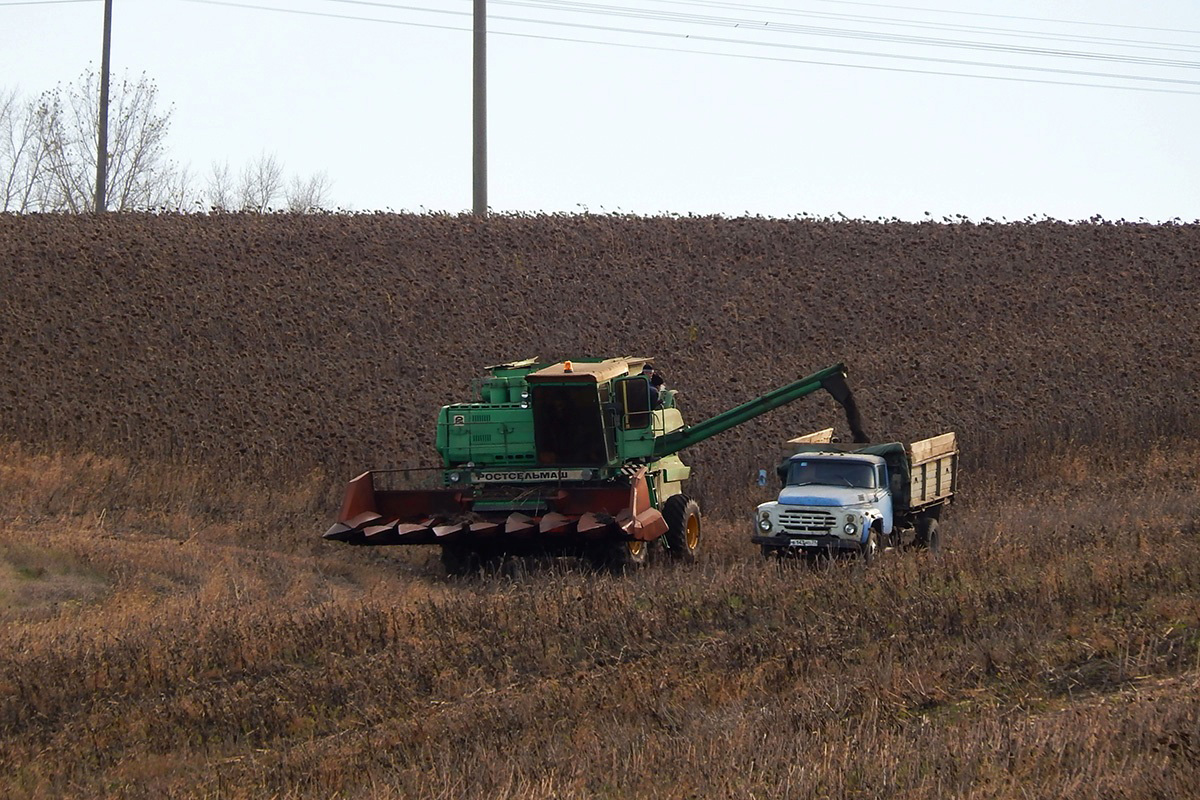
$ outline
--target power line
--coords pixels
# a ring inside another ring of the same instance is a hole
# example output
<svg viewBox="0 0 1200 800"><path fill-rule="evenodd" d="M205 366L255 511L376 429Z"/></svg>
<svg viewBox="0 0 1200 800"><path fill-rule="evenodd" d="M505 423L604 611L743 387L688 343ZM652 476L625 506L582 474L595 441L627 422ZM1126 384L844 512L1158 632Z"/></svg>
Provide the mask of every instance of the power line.
<svg viewBox="0 0 1200 800"><path fill-rule="evenodd" d="M1105 53L1057 50L965 40L952 40L865 31L784 24L754 20L641 9L569 0L491 0L494 4L553 11L731 27L747 27L753 31L794 33L900 44L967 49L1041 57L1064 58L1171 68L1200 68L1200 62L1153 58ZM464 16L466 12L402 5L374 0L324 0L334 3ZM677 5L743 9L742 5L691 0L656 0ZM575 27L581 24L494 15L489 15L500 20ZM1199 48L1178 47L1161 43L1137 42L1132 46L1191 51ZM903 20L875 18L883 22L906 24ZM778 9L793 15L805 16L806 12ZM653 35L650 31L626 31L622 32ZM1109 43L1125 44L1116 39ZM983 28L982 33L996 30ZM877 24L870 18L864 18L872 24ZM1048 38L1063 40L1061 36ZM992 65L1002 68L1006 65Z"/></svg>
<svg viewBox="0 0 1200 800"><path fill-rule="evenodd" d="M1032 56L1064 58L1134 64L1146 66L1182 68L1200 68L1200 62L1078 51L1069 51L965 40L955 40L866 31L783 24L746 19L638 10L625 7L553 0L492 0L496 4L555 11L588 13L600 16L626 17L724 27L747 28L752 31L768 33L794 33L910 45L916 45L1008 53ZM332 2L357 2L357 0L328 0Z"/></svg>
<svg viewBox="0 0 1200 800"><path fill-rule="evenodd" d="M517 32L491 30L492 35L531 39L705 55L732 57L743 59L861 69L909 74L970 78L1042 84L1194 95L1200 93L1186 90L1018 77L845 63L625 43ZM505 21L530 22L611 32L658 36L716 43L807 50L842 55L851 55L999 69L1181 85L1200 85L1200 81L1049 68L1026 65L1014 65L912 56L773 43L756 43L743 40L635 30L576 23L551 23L523 18L495 17ZM223 0L181 0L187 2L309 16L463 32L469 32L470 28L447 25L289 9ZM467 13L428 8L402 7L371 3L377 5L432 13L462 15ZM366 0L334 0L338 2L366 3Z"/></svg>
<svg viewBox="0 0 1200 800"><path fill-rule="evenodd" d="M84 2L89 3L102 2L102 0L1 0L0 6L25 6L52 5L70 3L79 3Z"/></svg>
<svg viewBox="0 0 1200 800"><path fill-rule="evenodd" d="M686 49L612 42L598 42L590 40L517 33L505 33L504 35L564 42L594 44L657 51L708 55L753 60L846 68L920 75L972 78L988 80L1079 87L1114 89L1132 91L1200 96L1200 92L1175 89L1117 85L1016 77L1010 76L928 70L800 59L711 51L701 51Z"/></svg>
<svg viewBox="0 0 1200 800"><path fill-rule="evenodd" d="M230 0L179 0L188 3L258 10L296 15L356 21L372 22L430 29L454 31L470 31L470 28L459 27L381 18L365 17L295 9L291 9L237 2ZM414 10L426 13L447 14L459 16L469 16L470 12L459 12L437 9L405 7L378 3L376 5L405 10Z"/></svg>
<svg viewBox="0 0 1200 800"><path fill-rule="evenodd" d="M1126 75L1025 65L1003 64L890 53L884 53L771 42L752 42L724 37L703 36L660 31L652 31L593 24L544 20L496 15L491 15L494 19L511 22L539 24L612 33L641 35L663 38L679 38L721 44L747 45L783 49L792 49L839 55L847 55L978 67L995 68L1113 79L1200 86L1200 81L1137 75ZM370 0L325 0L329 2L360 4Z"/></svg>
<svg viewBox="0 0 1200 800"><path fill-rule="evenodd" d="M1200 51L1200 45L1191 45L1078 34L1054 33L1015 28L1004 28L991 26L951 24L908 19L899 17L886 17L857 14L845 14L737 4L707 0L651 0L660 4L740 11L766 11L787 16L828 20L842 20L877 25L889 24L894 26L933 30L976 33L995 36L1022 37L1052 41L1079 42L1098 44L1113 44L1123 47L1137 49L1158 49L1172 51ZM563 6L581 6L590 4L564 2L553 4ZM499 4L507 0L491 0Z"/></svg>
<svg viewBox="0 0 1200 800"><path fill-rule="evenodd" d="M1138 30L1184 34L1200 34L1200 31L1169 28L1061 19L981 12L963 11L867 2L855 0L817 0L815 1L841 5L846 5L915 11L930 13L947 14L1027 21L1133 30ZM651 0L655 2L666 2L670 0Z"/></svg>
<svg viewBox="0 0 1200 800"><path fill-rule="evenodd" d="M762 11L791 16L862 21L871 24L887 24L942 30L978 32L994 35L1026 36L1059 41L1079 41L1114 44L1124 47L1193 51L1200 50L1200 45L1192 45L1033 31L1021 29L975 26L951 25L898 18L796 10L791 8L704 0L649 0L660 4L741 11ZM567 0L490 0L491 4L519 6L605 15L609 14L641 18L667 18L657 16L673 13ZM377 0L323 0L335 3L466 16L466 12L401 5ZM947 14L966 14L1036 21L1048 21L1066 24L1099 25L1103 23L1061 20L1042 20L1038 18L943 10ZM1200 31L1183 31L1172 29L1103 24L1108 27L1200 34ZM939 10L866 3L846 3L850 5L863 5L933 12ZM675 12L680 20L702 21L711 18L700 15ZM723 22L741 22L779 28L780 24L747 20L731 20L727 18ZM834 2L838 0L816 0L820 2Z"/></svg>
<svg viewBox="0 0 1200 800"><path fill-rule="evenodd" d="M679 38L720 44L753 45L759 47L794 50L801 50L839 55L847 55L969 66L1060 74L1102 78L1200 86L1200 81L1132 75L1126 75L1023 65L1003 64L890 53L883 53L770 42L753 43L731 38L657 32L581 23L549 23L541 21L507 17L496 17L502 20L551 24L572 28L673 38Z"/></svg>

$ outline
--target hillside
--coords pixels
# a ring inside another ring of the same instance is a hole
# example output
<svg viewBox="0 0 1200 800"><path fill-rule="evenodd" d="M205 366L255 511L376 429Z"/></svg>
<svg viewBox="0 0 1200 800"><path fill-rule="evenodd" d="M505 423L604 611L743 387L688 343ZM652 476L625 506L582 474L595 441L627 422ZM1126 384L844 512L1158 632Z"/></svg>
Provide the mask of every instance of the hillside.
<svg viewBox="0 0 1200 800"><path fill-rule="evenodd" d="M921 224L713 218L497 217L483 224L469 217L384 215L32 216L0 216L0 431L22 443L172 460L292 479L319 467L333 485L366 467L432 463L433 415L440 404L465 399L486 364L529 355L649 354L664 371L694 421L835 361L847 362L869 432L877 439L918 437L955 428L972 467L1027 436L1141 436L1195 426L1200 387L1200 305L1189 301L1200 281L1200 227L1123 224ZM706 491L743 485L776 455L782 437L843 421L834 403L813 397L692 451Z"/></svg>

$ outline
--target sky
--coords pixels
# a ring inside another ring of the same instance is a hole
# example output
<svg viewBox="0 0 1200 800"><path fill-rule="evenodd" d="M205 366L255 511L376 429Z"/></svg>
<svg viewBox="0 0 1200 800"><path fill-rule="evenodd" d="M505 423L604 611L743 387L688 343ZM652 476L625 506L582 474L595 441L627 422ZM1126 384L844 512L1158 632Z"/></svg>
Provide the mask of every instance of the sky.
<svg viewBox="0 0 1200 800"><path fill-rule="evenodd" d="M908 0L861 2L842 0L488 0L488 204L494 212L609 213L884 219L1021 219L1200 220L1200 4L1193 0ZM158 85L160 107L172 109L169 155L189 168L199 189L216 162L237 170L269 153L292 175L327 174L330 208L458 213L472 208L472 0L204 0L113 0L112 76L148 74ZM0 87L30 98L100 67L103 0L0 0Z"/></svg>

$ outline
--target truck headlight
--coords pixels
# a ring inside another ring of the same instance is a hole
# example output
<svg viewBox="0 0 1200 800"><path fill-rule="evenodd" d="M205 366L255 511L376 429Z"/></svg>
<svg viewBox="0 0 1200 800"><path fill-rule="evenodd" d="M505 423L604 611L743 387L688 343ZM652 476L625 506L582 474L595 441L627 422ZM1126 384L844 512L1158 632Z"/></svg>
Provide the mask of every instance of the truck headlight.
<svg viewBox="0 0 1200 800"><path fill-rule="evenodd" d="M456 472L451 472L448 477L451 483L457 483L461 481L462 477L460 473Z"/></svg>
<svg viewBox="0 0 1200 800"><path fill-rule="evenodd" d="M848 535L853 535L858 533L858 529L856 525L851 522L847 522L844 526L843 531Z"/></svg>
<svg viewBox="0 0 1200 800"><path fill-rule="evenodd" d="M765 514L758 520L758 528L765 533L769 533L771 531L772 525L769 515Z"/></svg>

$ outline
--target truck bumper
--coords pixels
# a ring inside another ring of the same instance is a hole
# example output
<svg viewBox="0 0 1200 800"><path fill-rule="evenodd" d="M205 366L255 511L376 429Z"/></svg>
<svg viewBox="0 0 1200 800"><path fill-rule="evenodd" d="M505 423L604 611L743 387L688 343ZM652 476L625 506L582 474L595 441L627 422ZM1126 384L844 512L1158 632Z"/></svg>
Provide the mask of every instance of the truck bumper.
<svg viewBox="0 0 1200 800"><path fill-rule="evenodd" d="M813 554L822 552L845 551L857 551L860 546L858 540L848 539L833 535L785 535L772 536L756 535L752 537L752 542L765 547L777 549L782 552L801 552Z"/></svg>

